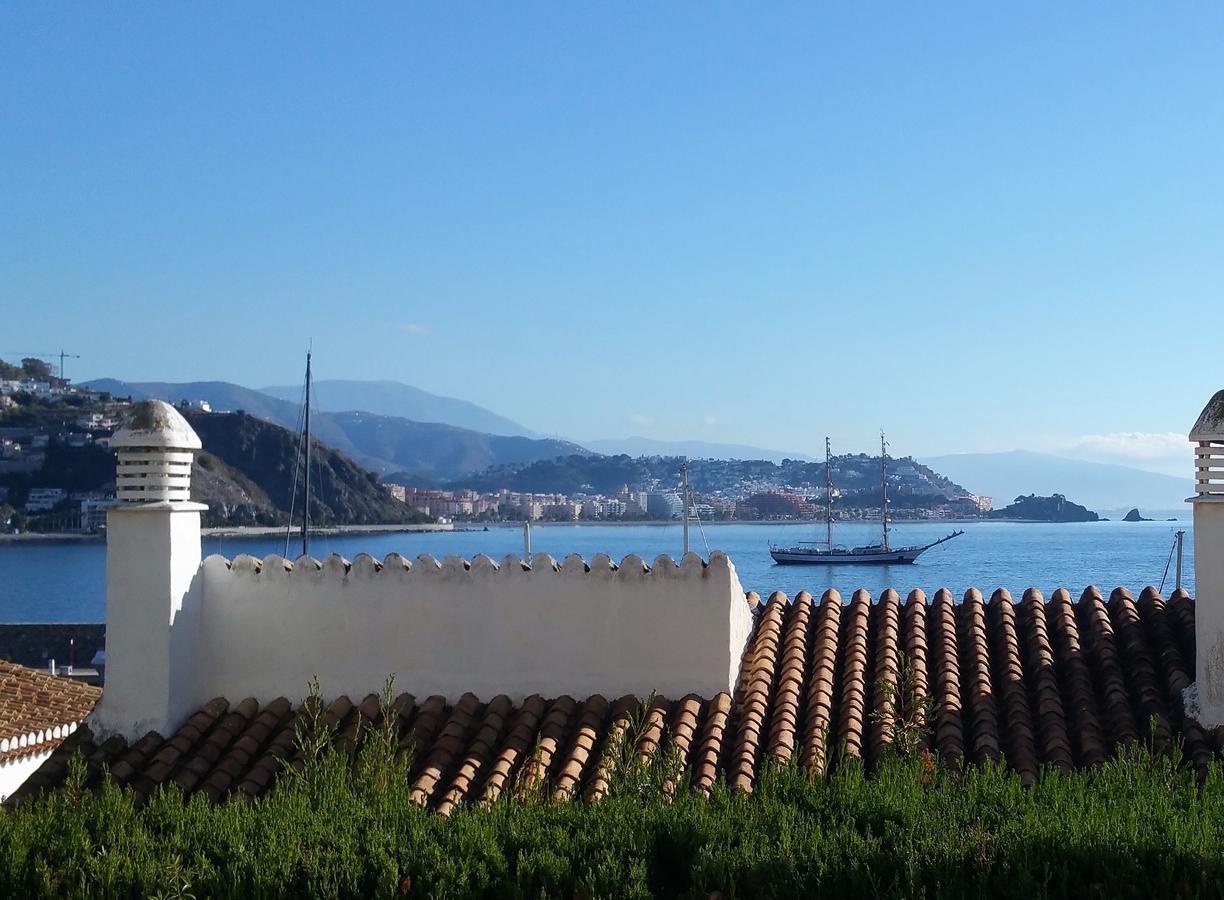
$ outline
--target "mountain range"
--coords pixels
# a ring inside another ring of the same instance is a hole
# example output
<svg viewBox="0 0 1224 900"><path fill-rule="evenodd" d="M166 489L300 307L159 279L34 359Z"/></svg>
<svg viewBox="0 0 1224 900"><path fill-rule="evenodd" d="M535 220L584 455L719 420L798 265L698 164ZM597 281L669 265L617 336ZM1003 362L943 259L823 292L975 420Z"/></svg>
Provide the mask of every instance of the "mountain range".
<svg viewBox="0 0 1224 900"><path fill-rule="evenodd" d="M206 413L189 411L186 416L205 448L197 457L192 484L193 498L209 505L208 524L281 524L296 500L297 516L301 515L302 494L295 487L298 434L247 413ZM310 494L311 521L318 524L376 524L422 520L423 516L391 498L375 478L350 459L316 440L312 442L312 477L315 481Z"/></svg>
<svg viewBox="0 0 1224 900"><path fill-rule="evenodd" d="M436 395L400 382L386 381L322 380L313 382L313 407L326 412L366 411L389 417L402 418L424 423L440 423L492 435L536 438L540 436L521 425L468 401ZM303 391L300 385L261 388L259 393L300 405Z"/></svg>
<svg viewBox="0 0 1224 900"><path fill-rule="evenodd" d="M497 465L525 463L588 451L573 443L555 439L491 434L443 423L414 421L406 418L362 411L312 412L311 432L317 439L381 475L404 472L417 483L426 484L446 480ZM157 398L176 403L180 401L206 401L214 411L242 411L292 430L299 430L301 410L298 404L229 382L128 382L105 378L85 383L85 387L135 399Z"/></svg>
<svg viewBox="0 0 1224 900"><path fill-rule="evenodd" d="M439 484L494 467L521 465L575 455L686 456L696 459L812 460L809 456L746 445L698 441L664 441L639 436L581 442L542 437L510 419L467 401L433 394L398 382L316 381L312 433L320 440L383 476L395 474L398 481L422 485ZM969 453L927 457L921 461L977 494L990 495L1000 507L1019 496L1060 494L1099 512L1135 507L1150 511L1180 510L1191 489L1190 480L1114 464L1098 463L1020 450L998 453ZM257 390L226 382L128 382L105 378L85 383L88 387L134 398L157 397L173 402L206 400L214 410L240 410L291 429L299 428L301 387L281 386Z"/></svg>

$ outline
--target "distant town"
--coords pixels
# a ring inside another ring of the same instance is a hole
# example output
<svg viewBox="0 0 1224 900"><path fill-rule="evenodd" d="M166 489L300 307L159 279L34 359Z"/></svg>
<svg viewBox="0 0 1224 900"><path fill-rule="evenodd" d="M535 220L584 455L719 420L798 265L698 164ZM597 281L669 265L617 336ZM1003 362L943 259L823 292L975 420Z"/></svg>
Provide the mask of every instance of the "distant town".
<svg viewBox="0 0 1224 900"><path fill-rule="evenodd" d="M640 486L621 485L614 493L538 493L514 491L505 488L481 493L471 489L445 490L421 488L389 483L384 485L393 497L430 516L457 521L662 521L679 519L684 509L680 487L655 484ZM707 521L807 520L825 516L826 500L802 485L742 483L714 493L692 492L689 514L695 518ZM903 519L954 519L980 516L991 508L991 498L968 495L923 505L895 508L895 517ZM839 508L837 503L842 494L836 487L833 492L835 518L846 520L879 518L881 507L857 505ZM903 495L906 486L906 474L890 475L890 490Z"/></svg>
<svg viewBox="0 0 1224 900"><path fill-rule="evenodd" d="M406 472L352 479L332 492L346 496L375 488L385 499L311 513L317 524L376 524L376 520L490 523L509 521L558 522L672 521L682 516L679 458L576 455L492 467L437 486ZM73 384L46 361L30 357L15 365L0 361L0 531L91 533L104 527L106 509L113 500L113 461L108 444L131 399ZM797 521L824 517L827 502L823 461L689 460L690 514L701 521ZM255 420L241 411L213 410L207 401L178 398L178 407L200 423L206 446L200 462L208 477L197 478L202 501L211 504L211 524L281 524L289 517L270 472L283 466L252 467L241 451L251 440L222 441L217 438ZM918 520L979 518L991 513L992 498L974 494L910 458L900 457L888 461L888 490L894 518ZM856 453L833 458L833 514L839 521L880 517L880 458ZM284 448L294 445L289 431L262 421L259 428L281 431Z"/></svg>

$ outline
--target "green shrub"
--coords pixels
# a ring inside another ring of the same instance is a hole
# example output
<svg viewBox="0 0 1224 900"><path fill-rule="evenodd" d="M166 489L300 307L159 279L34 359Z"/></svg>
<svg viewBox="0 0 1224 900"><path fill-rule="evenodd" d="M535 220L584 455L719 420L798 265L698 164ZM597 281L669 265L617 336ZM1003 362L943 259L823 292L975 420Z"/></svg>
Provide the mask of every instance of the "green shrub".
<svg viewBox="0 0 1224 900"><path fill-rule="evenodd" d="M507 791L492 805L460 807L447 819L413 805L407 787L410 759L396 752L391 729L370 728L355 760L325 739L264 799L210 805L198 796L186 802L172 789L162 790L138 809L131 793L106 782L97 793L82 789L83 766L76 764L63 790L26 800L0 816L0 897L24 897L532 897L773 896L1021 897L1219 895L1224 885L1224 780L1214 764L1201 784L1170 755L1137 746L1096 770L1068 775L1048 770L1031 789L1000 767L948 769L911 756L890 755L868 776L850 759L823 780L812 780L799 766L767 766L751 795L716 786L708 798L681 786L668 802L663 786L675 783L674 755L658 753L658 762L640 762L626 752L607 797L599 802L549 803L538 790Z"/></svg>

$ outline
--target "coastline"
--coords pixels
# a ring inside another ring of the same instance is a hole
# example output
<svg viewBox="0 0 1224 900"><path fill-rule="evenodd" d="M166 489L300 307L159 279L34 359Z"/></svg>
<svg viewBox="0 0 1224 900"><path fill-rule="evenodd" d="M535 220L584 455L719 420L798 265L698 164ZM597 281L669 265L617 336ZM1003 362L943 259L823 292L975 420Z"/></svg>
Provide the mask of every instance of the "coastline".
<svg viewBox="0 0 1224 900"><path fill-rule="evenodd" d="M451 532L456 530L453 524L421 523L413 524L401 523L399 524L367 525L347 525L312 527L309 534L322 536L349 534L429 532ZM203 537L245 537L278 536L286 533L286 526L220 526L200 529Z"/></svg>
<svg viewBox="0 0 1224 900"><path fill-rule="evenodd" d="M522 529L522 521L501 521L497 522L422 523L412 524L346 525L311 527L311 535L333 535L392 533L457 533L481 531L486 527L490 529ZM42 533L0 534L0 545L8 543L105 543L105 532L85 534L48 532ZM576 520L572 521L531 521L532 528L574 527L624 527L643 526L661 528L681 526L680 520L607 521L603 520ZM894 525L929 524L964 525L989 523L1010 524L1093 524L1089 522L1062 522L1034 519L1013 519L950 518L946 519L892 519ZM201 528L202 537L263 537L284 535L286 526L217 526ZM772 520L722 520L699 523L706 527L737 525L767 527L824 525L824 519L776 519ZM878 524L876 520L864 519L836 520L835 525ZM1151 519L1139 524L1152 523L1169 525L1188 524L1188 520Z"/></svg>
<svg viewBox="0 0 1224 900"><path fill-rule="evenodd" d="M935 524L963 525L992 523L1011 524L1092 524L1076 522L1063 522L1055 520L987 518L925 518L890 518L890 525ZM664 520L613 521L599 520L549 521L531 521L532 528L541 527L571 526L590 527L649 526L662 527L682 525L680 519ZM823 526L826 521L822 518L806 519L725 520L707 521L702 520L700 524L706 527L715 527L727 525L756 526ZM486 525L490 528L522 528L523 521L500 521L487 523L471 522L457 523L469 530L477 530ZM879 525L879 519L840 519L833 522L835 526L862 524ZM697 520L693 519L690 524L695 527Z"/></svg>
<svg viewBox="0 0 1224 900"><path fill-rule="evenodd" d="M323 536L347 534L431 532L450 532L458 530L451 524L421 523L415 524L402 523L398 524L325 526L310 529L310 534ZM106 543L105 532L83 534L62 532L29 532L17 534L0 534L0 543ZM201 528L201 537L258 537L283 535L286 530L284 526L220 526Z"/></svg>
<svg viewBox="0 0 1224 900"><path fill-rule="evenodd" d="M89 533L47 532L28 532L18 534L0 533L0 543L105 543L105 533Z"/></svg>

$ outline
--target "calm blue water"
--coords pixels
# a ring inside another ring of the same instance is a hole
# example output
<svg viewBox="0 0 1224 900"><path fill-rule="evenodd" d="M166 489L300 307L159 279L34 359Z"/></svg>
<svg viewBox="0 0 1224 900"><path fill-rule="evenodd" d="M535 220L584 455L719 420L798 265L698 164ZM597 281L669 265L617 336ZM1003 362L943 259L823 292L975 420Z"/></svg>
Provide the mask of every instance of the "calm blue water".
<svg viewBox="0 0 1224 900"><path fill-rule="evenodd" d="M997 587L1007 587L1017 598L1027 586L1036 586L1047 594L1060 585L1077 593L1090 583L1107 591L1121 584L1136 593L1147 584L1159 584L1176 528L1186 529L1183 585L1193 594L1192 532L1189 522L1101 523L1066 524L975 523L957 526L967 533L926 553L916 564L905 566L775 566L766 551L770 541L787 544L818 537L811 525L707 525L704 532L710 548L728 551L746 589L756 589L763 595L778 589L792 595L804 588L816 595L833 586L846 597L863 586L876 595L890 585L903 595L916 586L930 593L947 586L958 596L972 585L987 595ZM104 616L105 545L0 543L0 621L101 621ZM363 551L380 558L391 551L413 558L424 552L435 556L488 554L495 559L523 550L521 528L493 528L483 532L319 536L312 541L312 552L319 556L334 552L350 558ZM574 551L588 558L602 551L617 559L634 552L651 562L660 552L680 556L681 527L673 524L629 526L533 526L532 552L547 552L559 559ZM260 556L283 551L283 538L217 538L205 540L205 552L232 556L243 553ZM951 530L945 523L897 525L893 544L929 542ZM838 525L837 540L849 546L878 539L878 526L867 524ZM692 527L691 546L706 555L701 530ZM1170 568L1165 594L1172 590L1173 574Z"/></svg>

